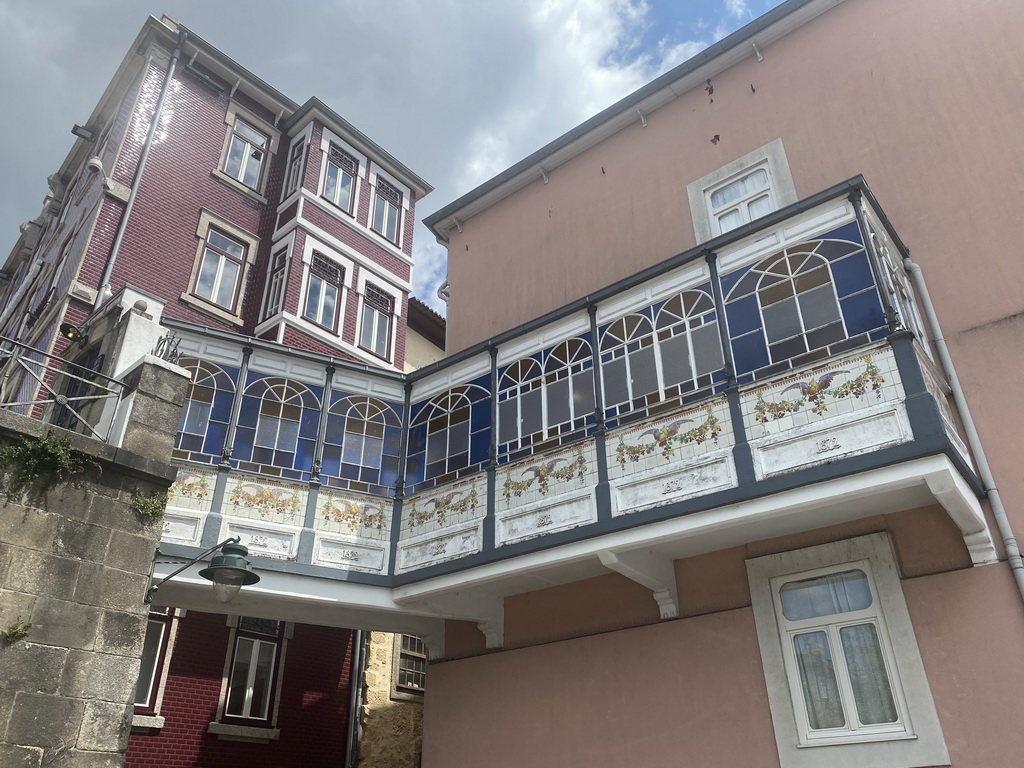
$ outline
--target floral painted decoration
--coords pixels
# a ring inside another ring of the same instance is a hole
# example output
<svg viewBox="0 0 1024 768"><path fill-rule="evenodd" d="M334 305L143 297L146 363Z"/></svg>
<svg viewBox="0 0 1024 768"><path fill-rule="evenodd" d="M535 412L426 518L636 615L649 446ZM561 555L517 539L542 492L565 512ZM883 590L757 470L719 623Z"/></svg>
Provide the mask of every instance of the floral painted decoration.
<svg viewBox="0 0 1024 768"><path fill-rule="evenodd" d="M719 420L708 406L705 411L706 416L703 422L683 433L678 432L684 423L692 423L693 419L678 419L666 425L649 429L639 435L640 439L651 435L651 442L642 442L629 447L621 437L616 450L616 459L624 467L627 461L636 462L644 456L653 454L658 449L667 461L675 454L675 445L695 444L699 445L710 439L716 442L722 430Z"/></svg>
<svg viewBox="0 0 1024 768"><path fill-rule="evenodd" d="M778 401L769 401L764 399L762 390L757 393L758 399L755 405L755 419L762 424L779 419L788 414L798 412L810 402L811 412L817 415L822 415L828 411L827 396L837 400L849 397L859 398L865 395L869 390L875 392L881 397L881 387L885 380L870 356L865 356L863 360L866 367L860 374L836 387L832 387L835 377L841 374L850 374L845 370L833 370L804 382L794 383L782 390L783 393L793 390L799 390L800 397L793 400L782 399Z"/></svg>
<svg viewBox="0 0 1024 768"><path fill-rule="evenodd" d="M566 482L578 477L582 483L588 467L584 456L581 451L571 463L566 457L555 458L543 463L528 467L522 471L521 476L532 472L532 477L520 480L513 480L511 472L507 473L503 488L503 495L507 502L512 496L519 497L536 482L538 490L541 495L546 495L550 489L552 478L559 482ZM569 462L564 466L556 468L559 464Z"/></svg>
<svg viewBox="0 0 1024 768"><path fill-rule="evenodd" d="M386 518L384 510L378 506L370 504L352 502L330 496L322 507L322 514L325 520L347 524L350 529L356 529L360 527L383 530L386 524Z"/></svg>
<svg viewBox="0 0 1024 768"><path fill-rule="evenodd" d="M169 490L169 495L198 499L205 499L210 495L209 478L205 475L184 470L178 470L175 481Z"/></svg>
<svg viewBox="0 0 1024 768"><path fill-rule="evenodd" d="M229 500L232 505L256 509L262 518L274 513L290 516L297 516L300 512L300 504L299 495L294 490L269 486L264 486L254 483L243 483L240 479L230 494Z"/></svg>
<svg viewBox="0 0 1024 768"><path fill-rule="evenodd" d="M430 508L424 509L417 509L417 501L414 501L409 516L409 526L413 527L427 523L434 517L442 527L446 522L447 516L457 514L474 508L478 501L478 492L473 484L468 492L460 490L450 492L444 496L428 499L425 503Z"/></svg>

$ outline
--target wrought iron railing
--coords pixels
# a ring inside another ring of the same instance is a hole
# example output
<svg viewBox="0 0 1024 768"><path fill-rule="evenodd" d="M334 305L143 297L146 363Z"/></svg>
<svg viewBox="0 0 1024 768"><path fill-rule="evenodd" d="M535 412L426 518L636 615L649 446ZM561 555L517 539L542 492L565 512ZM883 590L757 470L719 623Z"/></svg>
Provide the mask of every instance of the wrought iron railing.
<svg viewBox="0 0 1024 768"><path fill-rule="evenodd" d="M105 442L109 439L113 413L124 392L124 384L101 373L105 356L89 352L76 363L0 335L0 407L61 427L86 434Z"/></svg>

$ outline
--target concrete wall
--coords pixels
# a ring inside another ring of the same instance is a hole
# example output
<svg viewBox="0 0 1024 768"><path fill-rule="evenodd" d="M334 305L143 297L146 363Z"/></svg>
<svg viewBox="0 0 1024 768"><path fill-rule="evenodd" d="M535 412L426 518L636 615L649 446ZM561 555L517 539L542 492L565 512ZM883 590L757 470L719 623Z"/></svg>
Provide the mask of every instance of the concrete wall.
<svg viewBox="0 0 1024 768"><path fill-rule="evenodd" d="M173 435L187 379L158 366L146 362L136 370L133 405L138 422L130 422L123 442L135 451L107 445L58 429L86 459L86 469L42 494L31 493L4 498L0 507L0 631L7 631L18 621L32 624L27 636L14 642L0 641L0 765L22 768L73 766L77 768L113 768L122 765L147 614L143 600L160 529L159 523L139 518L131 507L134 496L163 493L175 477L168 467L170 441L160 439L160 433ZM0 441L39 440L48 428L42 423L0 410Z"/></svg>

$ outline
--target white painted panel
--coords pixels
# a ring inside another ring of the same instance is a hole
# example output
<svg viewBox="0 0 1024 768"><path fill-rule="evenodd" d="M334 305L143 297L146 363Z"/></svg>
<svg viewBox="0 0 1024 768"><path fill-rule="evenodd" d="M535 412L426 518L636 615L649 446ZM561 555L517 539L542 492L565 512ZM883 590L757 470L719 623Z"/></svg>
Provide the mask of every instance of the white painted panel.
<svg viewBox="0 0 1024 768"><path fill-rule="evenodd" d="M222 529L222 539L230 537L240 537L241 543L248 548L251 555L292 560L296 559L300 528L287 528L266 524L262 525L238 518L224 518Z"/></svg>
<svg viewBox="0 0 1024 768"><path fill-rule="evenodd" d="M502 344L498 347L497 362L499 366L529 355L568 339L577 337L589 331L590 327L589 316L586 310L543 326L534 331Z"/></svg>
<svg viewBox="0 0 1024 768"><path fill-rule="evenodd" d="M796 429L785 440L777 437L752 441L756 477L760 479L777 475L906 442L912 439L912 432L903 405L899 404L847 421L831 420L809 428Z"/></svg>
<svg viewBox="0 0 1024 768"><path fill-rule="evenodd" d="M650 280L634 288L603 301L598 306L596 316L599 325L650 305L659 300L700 284L710 279L710 270L706 262L701 257L691 262Z"/></svg>
<svg viewBox="0 0 1024 768"><path fill-rule="evenodd" d="M497 515L496 545L501 546L588 524L597 521L597 507L593 488L579 492L559 496Z"/></svg>
<svg viewBox="0 0 1024 768"><path fill-rule="evenodd" d="M385 570L388 551L383 545L363 541L350 537L331 537L319 535L316 539L314 547L313 564L364 572L381 573Z"/></svg>
<svg viewBox="0 0 1024 768"><path fill-rule="evenodd" d="M612 515L619 516L696 497L737 486L737 480L731 451L724 451L712 456L702 457L700 461L672 465L667 471L649 472L612 483Z"/></svg>
<svg viewBox="0 0 1024 768"><path fill-rule="evenodd" d="M168 507L165 511L162 522L160 542L175 543L196 546L200 545L205 516L179 509L175 509Z"/></svg>
<svg viewBox="0 0 1024 768"><path fill-rule="evenodd" d="M452 387L474 380L490 372L490 354L485 352L425 377L414 384L412 394L412 402L415 403L429 398Z"/></svg>
<svg viewBox="0 0 1024 768"><path fill-rule="evenodd" d="M482 551L482 521L478 521L473 524L446 530L441 533L429 534L405 541L399 545L395 573L402 573L458 558Z"/></svg>

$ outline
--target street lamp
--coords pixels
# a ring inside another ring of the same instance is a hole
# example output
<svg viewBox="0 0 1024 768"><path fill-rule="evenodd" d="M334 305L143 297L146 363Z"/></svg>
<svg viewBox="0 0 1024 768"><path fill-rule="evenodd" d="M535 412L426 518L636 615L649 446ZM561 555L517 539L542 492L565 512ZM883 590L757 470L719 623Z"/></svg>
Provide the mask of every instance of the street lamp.
<svg viewBox="0 0 1024 768"><path fill-rule="evenodd" d="M248 550L245 546L240 544L240 537L232 537L205 551L155 584L150 584L143 602L150 604L160 586L212 553L220 550L220 554L214 557L208 566L199 571L199 575L211 581L213 587L215 600L225 604L233 599L242 586L255 584L261 579L252 569L251 564L247 558Z"/></svg>

